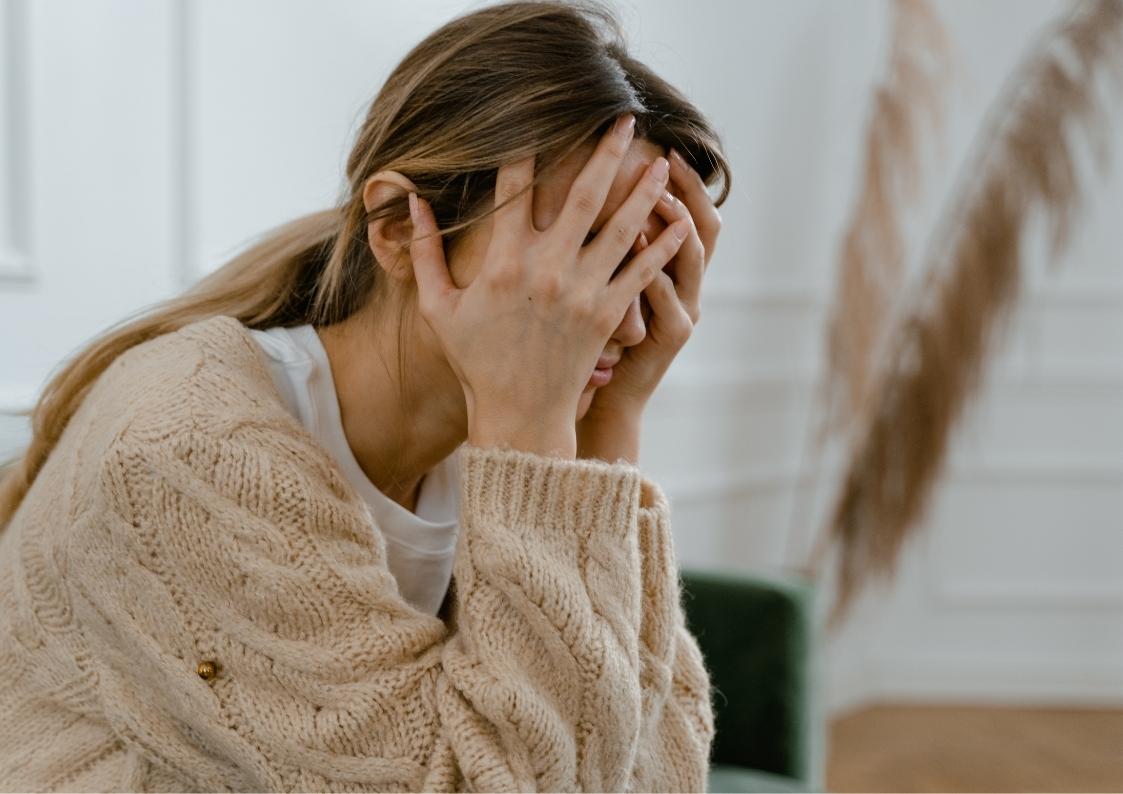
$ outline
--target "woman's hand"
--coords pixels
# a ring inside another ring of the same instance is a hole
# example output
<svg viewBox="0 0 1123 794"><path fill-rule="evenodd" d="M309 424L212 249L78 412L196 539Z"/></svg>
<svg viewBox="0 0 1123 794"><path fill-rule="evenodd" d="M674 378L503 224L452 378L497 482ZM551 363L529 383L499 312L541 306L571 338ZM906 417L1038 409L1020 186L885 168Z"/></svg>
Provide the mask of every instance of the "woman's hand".
<svg viewBox="0 0 1123 794"><path fill-rule="evenodd" d="M613 275L665 188L668 176L659 172L660 157L638 182L599 235L587 246L582 245L603 204L632 138L633 124L619 124L605 134L572 186L559 216L547 230L538 231L532 221L533 156L501 167L497 173L494 225L483 266L467 287L458 289L450 276L436 222L428 203L410 193L414 229L410 252L419 291L419 311L436 336L464 390L468 413L469 443L480 446L504 446L573 459L577 449L573 419L581 396L598 358L631 301L649 284L684 242L687 222L669 225L650 246Z"/></svg>
<svg viewBox="0 0 1123 794"><path fill-rule="evenodd" d="M683 218L691 219L688 236L669 263L643 291L651 310L646 336L642 342L624 350L622 359L614 366L612 381L598 389L586 414L577 424L578 456L614 461L622 457L637 464L641 417L648 400L672 362L689 338L700 317L700 294L703 275L713 253L721 226L721 219L699 174L672 149L671 156L671 183L681 200L672 195L670 202L661 199L654 208L669 225ZM641 252L648 242L642 234L632 251Z"/></svg>

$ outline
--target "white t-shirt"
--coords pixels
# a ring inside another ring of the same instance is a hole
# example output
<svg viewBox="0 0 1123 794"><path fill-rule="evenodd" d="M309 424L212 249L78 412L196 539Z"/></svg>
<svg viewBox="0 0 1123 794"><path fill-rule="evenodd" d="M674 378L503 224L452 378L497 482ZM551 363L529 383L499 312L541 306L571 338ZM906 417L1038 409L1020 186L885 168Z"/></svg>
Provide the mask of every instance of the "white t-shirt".
<svg viewBox="0 0 1123 794"><path fill-rule="evenodd" d="M274 382L289 409L313 436L333 455L345 477L366 503L385 538L388 565L405 600L419 610L432 615L437 615L449 585L458 531L458 470L455 452L427 473L421 482L415 512L411 512L379 491L361 469L346 439L329 361L319 336L310 324L292 328L272 328L264 331L249 329L250 334L265 352Z"/></svg>

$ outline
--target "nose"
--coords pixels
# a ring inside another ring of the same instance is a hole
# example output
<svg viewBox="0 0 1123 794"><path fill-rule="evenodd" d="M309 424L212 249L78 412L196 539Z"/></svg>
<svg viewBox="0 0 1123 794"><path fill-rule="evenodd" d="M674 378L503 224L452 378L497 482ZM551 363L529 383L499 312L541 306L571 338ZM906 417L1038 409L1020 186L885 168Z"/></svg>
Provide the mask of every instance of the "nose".
<svg viewBox="0 0 1123 794"><path fill-rule="evenodd" d="M624 347L637 345L646 338L646 323L641 311L641 296L637 295L630 304L621 322L615 330L612 337ZM648 218L642 230L649 243L658 237L667 225L661 218L652 213Z"/></svg>
<svg viewBox="0 0 1123 794"><path fill-rule="evenodd" d="M640 297L638 294L630 304L622 320L613 333L612 339L618 342L624 347L628 347L636 345L643 341L646 336L646 327L641 312L641 304Z"/></svg>

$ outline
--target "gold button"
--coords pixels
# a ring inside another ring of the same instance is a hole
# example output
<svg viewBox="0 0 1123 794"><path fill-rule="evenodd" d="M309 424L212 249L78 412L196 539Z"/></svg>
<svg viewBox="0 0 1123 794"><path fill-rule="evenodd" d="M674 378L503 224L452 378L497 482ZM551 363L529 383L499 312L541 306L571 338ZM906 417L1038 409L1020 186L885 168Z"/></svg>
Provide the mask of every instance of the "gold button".
<svg viewBox="0 0 1123 794"><path fill-rule="evenodd" d="M196 670L198 675L204 679L209 680L213 678L217 675L217 662L210 660L199 661Z"/></svg>

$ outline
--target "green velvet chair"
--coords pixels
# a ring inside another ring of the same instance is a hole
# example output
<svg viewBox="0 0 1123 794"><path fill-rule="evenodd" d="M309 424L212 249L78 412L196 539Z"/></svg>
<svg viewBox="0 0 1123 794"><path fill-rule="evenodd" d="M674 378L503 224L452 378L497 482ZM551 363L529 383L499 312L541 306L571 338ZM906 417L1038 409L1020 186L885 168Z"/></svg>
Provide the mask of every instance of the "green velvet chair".
<svg viewBox="0 0 1123 794"><path fill-rule="evenodd" d="M815 585L795 577L770 577L754 573L683 569L683 603L688 625L697 639L711 676L715 717L715 735L708 786L710 792L765 792L824 791L824 722L817 693L817 652L815 648L814 613Z"/></svg>

